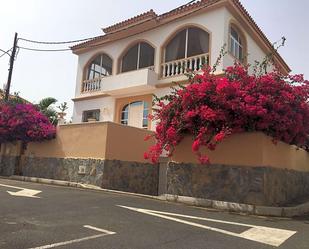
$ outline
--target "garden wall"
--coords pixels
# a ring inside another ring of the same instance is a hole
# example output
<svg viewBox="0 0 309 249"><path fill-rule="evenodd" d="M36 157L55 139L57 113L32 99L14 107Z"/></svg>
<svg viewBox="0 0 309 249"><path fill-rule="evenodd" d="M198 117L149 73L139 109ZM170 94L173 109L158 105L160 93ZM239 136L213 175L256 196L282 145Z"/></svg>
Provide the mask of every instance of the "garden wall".
<svg viewBox="0 0 309 249"><path fill-rule="evenodd" d="M221 142L213 152L205 149L200 151L208 155L212 164L233 165L255 167L271 167L283 169L291 169L299 171L309 172L309 153L306 151L279 141L278 141L276 145L272 142L272 138L265 135L261 132L254 132L250 133L241 133L232 135ZM172 161L180 163L198 163L197 156L192 153L192 138L188 136L178 145L172 157Z"/></svg>
<svg viewBox="0 0 309 249"><path fill-rule="evenodd" d="M29 143L24 154L25 156L34 157L57 158L88 158L103 159L140 162L146 162L143 157L144 153L153 142L153 140L143 141L146 135L152 134L152 131L125 126L111 122L91 122L89 123L62 125L57 128L57 136L54 140L37 143Z"/></svg>
<svg viewBox="0 0 309 249"><path fill-rule="evenodd" d="M267 167L262 167L232 166L211 164L206 166L204 165L185 163L177 163L169 162L167 170L167 193L173 195L186 196L224 201L269 206L283 206L297 202L301 202L303 198L309 199L309 172L305 172Z"/></svg>
<svg viewBox="0 0 309 249"><path fill-rule="evenodd" d="M88 159L74 158L49 158L27 157L22 157L22 166L23 176L36 177L69 181L95 185L103 188L152 195L158 195L158 165L154 165L147 163L133 162L114 160ZM79 172L79 167L82 166L85 168L85 172Z"/></svg>
<svg viewBox="0 0 309 249"><path fill-rule="evenodd" d="M18 142L14 143L0 144L0 175L5 176L9 176L15 174L15 167L19 162L20 158L19 156L21 152L22 146L21 148L21 143Z"/></svg>

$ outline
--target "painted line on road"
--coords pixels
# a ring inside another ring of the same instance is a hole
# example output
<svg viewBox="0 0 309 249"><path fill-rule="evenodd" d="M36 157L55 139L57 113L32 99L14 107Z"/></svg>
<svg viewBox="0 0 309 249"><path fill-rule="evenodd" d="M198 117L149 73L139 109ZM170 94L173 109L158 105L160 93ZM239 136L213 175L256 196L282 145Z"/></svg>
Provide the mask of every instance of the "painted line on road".
<svg viewBox="0 0 309 249"><path fill-rule="evenodd" d="M83 227L91 229L97 231L111 235L113 234L117 234L115 232L103 229L88 225L84 225Z"/></svg>
<svg viewBox="0 0 309 249"><path fill-rule="evenodd" d="M47 245L37 247L29 248L30 249L45 249L58 247L75 243L77 243L90 240L95 239L109 235L116 234L116 232L114 232L107 230L103 229L88 225L84 225L83 227L97 231L102 232L101 234L90 236L85 237L77 239L65 241Z"/></svg>
<svg viewBox="0 0 309 249"><path fill-rule="evenodd" d="M24 188L18 187L4 184L0 184L0 186L7 187L8 188L12 188L22 190L26 188Z"/></svg>
<svg viewBox="0 0 309 249"><path fill-rule="evenodd" d="M40 198L39 196L35 196L38 194L42 192L43 191L37 190L36 190L24 188L19 187L10 185L2 184L0 184L0 186L8 188L11 188L21 190L16 192L9 191L5 191L9 194L13 196L24 197L36 198Z"/></svg>
<svg viewBox="0 0 309 249"><path fill-rule="evenodd" d="M278 247L282 244L288 239L296 233L296 231L281 229L252 225L244 223L230 222L228 221L211 219L200 217L185 215L174 213L164 212L153 210L144 209L118 205L117 206L138 212L154 216L173 221L193 226L228 235L257 242L269 245ZM251 228L239 234L222 229L204 225L197 223L169 216L172 216L202 220L220 223L242 226L247 227Z"/></svg>

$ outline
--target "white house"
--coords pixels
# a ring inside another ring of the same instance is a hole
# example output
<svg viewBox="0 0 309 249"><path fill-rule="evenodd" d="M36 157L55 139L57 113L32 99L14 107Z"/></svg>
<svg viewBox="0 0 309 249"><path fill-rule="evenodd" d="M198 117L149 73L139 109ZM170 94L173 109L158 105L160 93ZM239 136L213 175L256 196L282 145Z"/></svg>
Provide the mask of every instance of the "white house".
<svg viewBox="0 0 309 249"><path fill-rule="evenodd" d="M165 13L158 15L152 10L124 21L103 29L104 34L84 43L72 47L72 52L78 56L78 65L74 103L73 123L93 121L111 121L141 128L152 129L154 125L147 120L147 116L151 109L153 95L162 96L169 92L172 82L181 82L187 79L184 73L186 69L199 70L204 63L214 64L223 45L227 44L228 53L224 57L222 63L217 68L216 74L221 74L223 68L233 64L235 59L245 63L254 64L255 60L261 61L272 49L272 45L238 0L203 0L182 6ZM275 53L275 62L282 72L286 74L291 70L278 53Z"/></svg>

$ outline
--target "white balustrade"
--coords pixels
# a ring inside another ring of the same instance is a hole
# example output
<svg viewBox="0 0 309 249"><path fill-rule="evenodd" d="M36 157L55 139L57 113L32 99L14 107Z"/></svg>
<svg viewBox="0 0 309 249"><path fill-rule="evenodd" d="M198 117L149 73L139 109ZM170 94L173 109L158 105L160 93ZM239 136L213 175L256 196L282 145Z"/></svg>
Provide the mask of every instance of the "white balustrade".
<svg viewBox="0 0 309 249"><path fill-rule="evenodd" d="M89 80L84 80L83 83L82 88L82 92L89 92L100 91L101 89L101 78L97 78Z"/></svg>
<svg viewBox="0 0 309 249"><path fill-rule="evenodd" d="M205 64L209 65L209 54L201 54L203 55L199 55L182 59L163 63L161 66L162 78L164 78L181 75L189 71L198 71L202 69L202 68Z"/></svg>

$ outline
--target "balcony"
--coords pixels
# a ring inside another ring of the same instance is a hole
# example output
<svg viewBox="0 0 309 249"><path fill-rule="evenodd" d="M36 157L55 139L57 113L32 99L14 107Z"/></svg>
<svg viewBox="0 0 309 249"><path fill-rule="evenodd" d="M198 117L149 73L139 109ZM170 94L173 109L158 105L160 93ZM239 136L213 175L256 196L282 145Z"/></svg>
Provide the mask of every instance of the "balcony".
<svg viewBox="0 0 309 249"><path fill-rule="evenodd" d="M185 74L186 72L191 71L199 71L205 64L209 65L209 54L207 53L208 54L203 54L186 58L178 60L163 63L161 66L161 79L164 79L176 76L181 76Z"/></svg>
<svg viewBox="0 0 309 249"><path fill-rule="evenodd" d="M111 95L118 95L135 93L138 91L143 91L147 90L154 89L156 84L158 80L158 74L154 72L153 68L146 68L144 69L136 70L115 75L98 78L91 80L87 80L83 81L82 88L82 94L93 93L101 93Z"/></svg>

